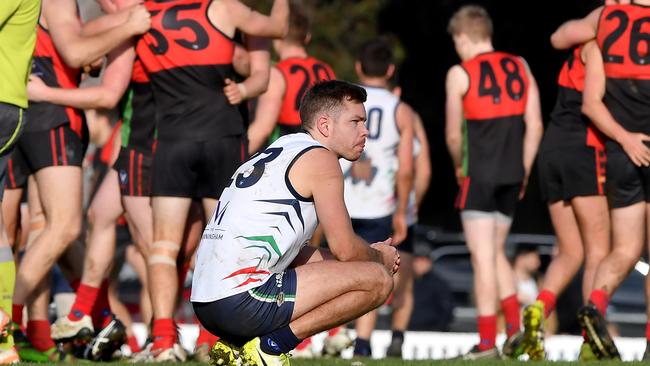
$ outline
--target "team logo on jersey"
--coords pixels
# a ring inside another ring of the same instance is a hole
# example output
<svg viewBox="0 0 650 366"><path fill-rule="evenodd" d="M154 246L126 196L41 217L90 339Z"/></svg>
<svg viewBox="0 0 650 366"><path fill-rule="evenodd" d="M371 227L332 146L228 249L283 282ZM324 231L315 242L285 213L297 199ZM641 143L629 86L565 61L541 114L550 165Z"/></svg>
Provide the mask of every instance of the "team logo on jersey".
<svg viewBox="0 0 650 366"><path fill-rule="evenodd" d="M282 306L285 300L285 296L283 291L282 291L276 295L276 302L278 307Z"/></svg>
<svg viewBox="0 0 650 366"><path fill-rule="evenodd" d="M120 184L124 186L126 186L128 183L128 172L127 174L126 170L120 170L119 172L119 176Z"/></svg>

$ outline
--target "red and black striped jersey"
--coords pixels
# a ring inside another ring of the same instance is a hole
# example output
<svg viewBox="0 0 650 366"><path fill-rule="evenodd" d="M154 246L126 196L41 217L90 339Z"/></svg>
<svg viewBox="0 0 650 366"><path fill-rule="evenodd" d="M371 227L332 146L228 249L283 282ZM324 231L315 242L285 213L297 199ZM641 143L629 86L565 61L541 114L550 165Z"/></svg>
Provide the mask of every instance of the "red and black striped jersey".
<svg viewBox="0 0 650 366"><path fill-rule="evenodd" d="M299 108L302 100L306 92L311 86L320 81L331 80L336 78L335 74L329 65L315 58L311 57L302 58L298 57L292 57L280 61L276 66L283 76L286 86L281 109L278 119L278 125L299 126L301 122L299 114Z"/></svg>
<svg viewBox="0 0 650 366"><path fill-rule="evenodd" d="M130 85L121 103L122 119L123 123L121 129L121 142L122 146L136 149L140 151L151 151L154 139L156 123L154 102L149 79L147 74L144 70L141 62L137 57L134 63Z"/></svg>
<svg viewBox="0 0 650 366"><path fill-rule="evenodd" d="M233 78L232 60L234 49L234 42L213 25L208 18L208 9L213 0L152 0L145 3L152 16L152 25L150 30L140 38L136 47L137 53L149 76L155 101L158 135L158 139L178 139L202 141L221 136L240 135L245 132L242 118L236 106L229 104L223 90L226 78Z"/></svg>
<svg viewBox="0 0 650 366"><path fill-rule="evenodd" d="M573 50L563 65L558 78L558 92L555 106L551 114L551 119L545 134L543 143L540 148L544 150L553 150L567 147L590 146L600 149L604 149L604 138L587 117L581 113L585 78L585 65L581 59L582 45Z"/></svg>
<svg viewBox="0 0 650 366"><path fill-rule="evenodd" d="M465 121L465 131L463 161L465 175L476 181L494 184L507 184L521 182L524 176L523 159L523 138L525 130L524 117L527 102L529 82L526 66L522 58L511 54L496 51L482 54L460 64L470 78L469 87L463 99L463 109Z"/></svg>
<svg viewBox="0 0 650 366"><path fill-rule="evenodd" d="M47 29L39 23L37 27L37 37L33 60L31 73L40 77L47 86L70 89L77 88L80 80L81 69L69 67L58 53ZM43 102L30 102L27 112L28 122L25 127L26 131L42 131L51 129L67 123L71 124L71 129L81 136L83 128L84 119L82 111L74 108Z"/></svg>
<svg viewBox="0 0 650 366"><path fill-rule="evenodd" d="M607 79L606 93L603 100L613 117L628 131L650 133L650 7L634 4L627 5L614 5L604 7L598 23L597 42L601 50L604 63L604 68Z"/></svg>

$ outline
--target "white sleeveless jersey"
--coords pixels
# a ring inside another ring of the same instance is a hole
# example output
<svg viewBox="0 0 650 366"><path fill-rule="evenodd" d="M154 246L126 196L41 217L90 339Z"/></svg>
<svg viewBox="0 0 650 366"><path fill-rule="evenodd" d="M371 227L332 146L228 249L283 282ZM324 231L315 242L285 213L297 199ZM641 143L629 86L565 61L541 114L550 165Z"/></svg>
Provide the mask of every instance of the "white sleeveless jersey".
<svg viewBox="0 0 650 366"><path fill-rule="evenodd" d="M308 150L323 146L306 133L297 133L281 137L263 152L256 155L239 167L232 177L231 182L221 195L218 205L204 231L198 251L192 286L191 302L210 302L241 293L264 284L275 273L281 273L291 264L301 249L311 237L317 225L317 216L312 200L301 197L292 187L288 178L289 169L297 159Z"/></svg>
<svg viewBox="0 0 650 366"><path fill-rule="evenodd" d="M398 168L397 148L399 144L400 136L395 117L397 107L400 102L399 98L386 89L364 86L367 92L367 100L364 104L366 110L368 134L364 151L358 161L353 163L343 159L339 160L344 175L345 189L344 196L346 205L351 218L360 219L373 219L392 215L396 209L395 190L395 175ZM352 169L353 164L359 164L359 169Z"/></svg>

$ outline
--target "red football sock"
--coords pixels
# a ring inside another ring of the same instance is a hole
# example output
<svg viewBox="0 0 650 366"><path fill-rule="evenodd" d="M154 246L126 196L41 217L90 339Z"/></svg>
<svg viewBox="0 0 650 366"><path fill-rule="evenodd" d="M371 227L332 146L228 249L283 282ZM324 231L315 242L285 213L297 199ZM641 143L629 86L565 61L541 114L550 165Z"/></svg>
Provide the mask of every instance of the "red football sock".
<svg viewBox="0 0 650 366"><path fill-rule="evenodd" d="M505 298L506 299L501 300L501 307L504 314L506 326L506 333L508 337L509 337L516 333L520 330L520 308L519 303L515 294Z"/></svg>
<svg viewBox="0 0 650 366"><path fill-rule="evenodd" d="M480 340L479 347L481 351L487 350L493 348L495 344L497 329L497 319L496 314L492 316L478 316L478 328Z"/></svg>
<svg viewBox="0 0 650 366"><path fill-rule="evenodd" d="M152 350L164 349L171 348L176 341L177 334L175 325L173 319L169 318L164 319L154 319L153 324L152 335L154 340Z"/></svg>
<svg viewBox="0 0 650 366"><path fill-rule="evenodd" d="M23 326L23 314L24 304L12 304L12 321L17 324L21 327Z"/></svg>
<svg viewBox="0 0 650 366"><path fill-rule="evenodd" d="M538 300L544 303L544 312L545 318L548 318L549 316L555 308L556 302L556 295L552 292L548 290L544 289L545 290L541 291L537 297L537 301Z"/></svg>
<svg viewBox="0 0 650 366"><path fill-rule="evenodd" d="M98 292L96 300L93 306L91 311L93 322L95 329L101 329L108 325L112 319L112 313L109 302L108 295L109 280L104 280L101 285Z"/></svg>
<svg viewBox="0 0 650 366"><path fill-rule="evenodd" d="M296 345L296 350L302 350L306 348L313 343L311 337L309 337L305 339L297 346Z"/></svg>
<svg viewBox="0 0 650 366"><path fill-rule="evenodd" d="M593 290L590 295L589 301L600 311L603 316L605 316L607 307L609 302L609 295L606 290L599 289L597 290Z"/></svg>
<svg viewBox="0 0 650 366"><path fill-rule="evenodd" d="M68 315L68 319L75 321L79 320L85 315L90 315L98 294L99 288L94 287L86 285L82 283L79 287L76 294L75 302L72 307Z"/></svg>
<svg viewBox="0 0 650 366"><path fill-rule="evenodd" d="M129 347L133 353L136 353L141 351L141 349L135 336L132 335L127 338L127 343Z"/></svg>
<svg viewBox="0 0 650 366"><path fill-rule="evenodd" d="M214 335L209 332L204 328L200 325L200 330L199 335L197 339L196 345L207 344L211 347L215 343L219 340L219 337Z"/></svg>
<svg viewBox="0 0 650 366"><path fill-rule="evenodd" d="M55 344L51 337L50 325L49 321L45 320L30 320L27 324L27 337L30 342L34 347L37 351L43 352L55 347Z"/></svg>

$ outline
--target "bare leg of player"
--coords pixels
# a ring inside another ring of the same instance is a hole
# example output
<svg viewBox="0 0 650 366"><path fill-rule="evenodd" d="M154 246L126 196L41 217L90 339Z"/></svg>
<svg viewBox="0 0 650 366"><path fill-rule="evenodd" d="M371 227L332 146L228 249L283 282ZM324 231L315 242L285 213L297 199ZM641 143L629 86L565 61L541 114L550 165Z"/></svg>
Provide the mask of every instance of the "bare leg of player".
<svg viewBox="0 0 650 366"><path fill-rule="evenodd" d="M612 251L601 263L597 270L592 293L590 295L589 299L604 316L611 295L625 278L638 260L644 246L646 217L646 205L643 201L625 208L617 208L610 211L612 223Z"/></svg>
<svg viewBox="0 0 650 366"><path fill-rule="evenodd" d="M587 197L576 197L571 201L578 223L584 247L585 255L583 281L583 298L586 303L593 288L597 268L611 250L610 238L611 230L609 212L606 198L603 196L591 196Z"/></svg>
<svg viewBox="0 0 650 366"><path fill-rule="evenodd" d="M185 226L191 203L191 198L169 197L153 197L152 202L154 225L154 240L150 248L147 260L148 268L148 275L153 311L153 323L152 334L154 339L152 354L157 357L165 352L173 352L173 346L177 341L176 328L174 324L173 317L178 291L178 276L176 263L181 246Z"/></svg>
<svg viewBox="0 0 650 366"><path fill-rule="evenodd" d="M466 242L471 255L472 266L474 273L474 285L478 318L478 327L480 340L479 351L486 351L495 349L496 333L496 321L498 293L497 286L496 254L497 250L495 240L497 236L496 231L496 220L493 213L463 211L461 215Z"/></svg>
<svg viewBox="0 0 650 366"><path fill-rule="evenodd" d="M505 246L507 237L510 231L512 220L513 219L500 213L496 213L496 229L495 234L497 282L501 309L504 315L507 339L518 333L520 329L520 308L516 293L516 286L513 269L505 253Z"/></svg>
<svg viewBox="0 0 650 366"><path fill-rule="evenodd" d="M79 235L81 228L81 171L80 167L65 166L61 167L49 167L41 169L34 175L39 186L40 198L47 221L45 228L35 240L32 246L27 250L17 274L16 283L16 290L14 296L14 305L23 305L39 283L45 276L66 247Z"/></svg>
<svg viewBox="0 0 650 366"><path fill-rule="evenodd" d="M387 352L387 356L392 357L402 357L402 348L404 333L407 329L410 320L413 307L413 257L410 253L400 252L401 259L400 270L395 276L395 284L394 295L392 303L393 312L392 317L392 340Z"/></svg>

